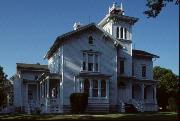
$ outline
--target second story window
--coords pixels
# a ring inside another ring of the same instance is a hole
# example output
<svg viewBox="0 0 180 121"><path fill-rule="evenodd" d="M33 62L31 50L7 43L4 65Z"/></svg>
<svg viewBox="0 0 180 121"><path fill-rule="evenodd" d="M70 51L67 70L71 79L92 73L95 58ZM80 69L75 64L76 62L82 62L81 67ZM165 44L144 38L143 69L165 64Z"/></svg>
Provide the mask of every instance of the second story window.
<svg viewBox="0 0 180 121"><path fill-rule="evenodd" d="M134 76L134 63L132 63L132 76Z"/></svg>
<svg viewBox="0 0 180 121"><path fill-rule="evenodd" d="M99 70L99 55L96 53L92 53L84 52L83 55L82 69L83 71L98 72Z"/></svg>
<svg viewBox="0 0 180 121"><path fill-rule="evenodd" d="M93 54L88 54L88 71L93 71Z"/></svg>
<svg viewBox="0 0 180 121"><path fill-rule="evenodd" d="M120 60L120 74L124 74L124 60Z"/></svg>
<svg viewBox="0 0 180 121"><path fill-rule="evenodd" d="M142 65L142 77L146 77L146 65Z"/></svg>

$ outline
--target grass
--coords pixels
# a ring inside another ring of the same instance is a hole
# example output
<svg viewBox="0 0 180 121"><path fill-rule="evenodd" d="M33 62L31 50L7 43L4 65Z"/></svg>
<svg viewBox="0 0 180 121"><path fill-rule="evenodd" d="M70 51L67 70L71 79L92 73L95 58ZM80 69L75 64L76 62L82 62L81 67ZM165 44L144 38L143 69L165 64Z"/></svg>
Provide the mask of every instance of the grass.
<svg viewBox="0 0 180 121"><path fill-rule="evenodd" d="M0 115L0 120L126 120L139 120L137 121L144 120L149 120L155 121L168 120L172 121L176 120L177 113L175 112L159 112L157 113L143 113L129 114L125 113L109 114L83 114L81 115L75 114L69 115L71 114L62 115L64 114L55 114L37 115L19 114L8 114Z"/></svg>

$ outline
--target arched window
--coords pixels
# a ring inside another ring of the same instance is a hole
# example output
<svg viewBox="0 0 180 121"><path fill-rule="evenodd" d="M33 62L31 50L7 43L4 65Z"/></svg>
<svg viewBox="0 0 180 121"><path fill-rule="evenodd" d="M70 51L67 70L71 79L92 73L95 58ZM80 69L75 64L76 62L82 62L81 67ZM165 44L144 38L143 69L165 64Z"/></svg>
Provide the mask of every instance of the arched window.
<svg viewBox="0 0 180 121"><path fill-rule="evenodd" d="M101 82L101 97L106 97L106 82L107 81L103 80Z"/></svg>
<svg viewBox="0 0 180 121"><path fill-rule="evenodd" d="M89 96L89 90L90 86L89 81L87 78L85 81L84 79L84 91L86 94L87 92Z"/></svg>
<svg viewBox="0 0 180 121"><path fill-rule="evenodd" d="M89 39L89 44L92 45L93 44L93 40L94 40L92 36L89 36L88 41Z"/></svg>
<svg viewBox="0 0 180 121"><path fill-rule="evenodd" d="M98 80L93 80L93 97L98 97Z"/></svg>
<svg viewBox="0 0 180 121"><path fill-rule="evenodd" d="M117 27L116 30L116 38L119 39L119 27Z"/></svg>

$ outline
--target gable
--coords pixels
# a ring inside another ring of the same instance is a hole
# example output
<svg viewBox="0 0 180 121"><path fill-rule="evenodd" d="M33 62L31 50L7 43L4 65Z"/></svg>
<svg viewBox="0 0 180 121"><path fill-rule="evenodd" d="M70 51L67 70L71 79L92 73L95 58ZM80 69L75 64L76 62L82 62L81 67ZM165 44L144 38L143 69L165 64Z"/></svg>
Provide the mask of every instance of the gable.
<svg viewBox="0 0 180 121"><path fill-rule="evenodd" d="M53 44L46 54L44 58L45 58L49 59L57 50L60 46L60 45L66 41L70 38L71 38L75 35L81 34L86 31L89 30L93 31L97 31L103 33L105 37L109 38L109 39L117 45L121 45L119 41L108 33L106 32L98 26L93 23L89 24L85 26L79 28L79 29L71 31L60 36L58 36Z"/></svg>

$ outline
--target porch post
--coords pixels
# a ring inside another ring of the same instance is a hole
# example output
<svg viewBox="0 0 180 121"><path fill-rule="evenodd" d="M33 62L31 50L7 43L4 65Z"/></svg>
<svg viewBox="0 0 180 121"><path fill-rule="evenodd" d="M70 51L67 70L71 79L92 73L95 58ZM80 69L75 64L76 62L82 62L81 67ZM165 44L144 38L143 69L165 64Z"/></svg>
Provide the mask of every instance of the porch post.
<svg viewBox="0 0 180 121"><path fill-rule="evenodd" d="M95 54L93 54L93 73L95 70Z"/></svg>
<svg viewBox="0 0 180 121"><path fill-rule="evenodd" d="M40 101L42 96L41 94L41 90L42 92L41 88L42 90L41 85L41 81L40 83L40 97L39 95L40 99L39 97Z"/></svg>
<svg viewBox="0 0 180 121"><path fill-rule="evenodd" d="M144 84L141 84L141 100L144 101Z"/></svg>
<svg viewBox="0 0 180 121"><path fill-rule="evenodd" d="M98 97L101 97L101 80L98 80Z"/></svg>
<svg viewBox="0 0 180 121"><path fill-rule="evenodd" d="M86 57L86 69L84 70L88 71L88 55L89 54L85 53Z"/></svg>
<svg viewBox="0 0 180 121"><path fill-rule="evenodd" d="M28 107L28 82L26 85L26 103Z"/></svg>
<svg viewBox="0 0 180 121"><path fill-rule="evenodd" d="M92 97L92 79L90 79L89 82L90 86L89 91L90 94L89 97Z"/></svg>
<svg viewBox="0 0 180 121"><path fill-rule="evenodd" d="M107 80L106 83L106 97L109 98L109 80Z"/></svg>
<svg viewBox="0 0 180 121"><path fill-rule="evenodd" d="M154 98L153 96L155 104L157 104L156 93L156 85L154 85L154 96L153 94Z"/></svg>
<svg viewBox="0 0 180 121"><path fill-rule="evenodd" d="M38 83L36 84L37 86L37 102L39 99L39 92L38 87Z"/></svg>
<svg viewBox="0 0 180 121"><path fill-rule="evenodd" d="M47 80L47 86L46 93L47 91L46 97L49 98L49 77Z"/></svg>

